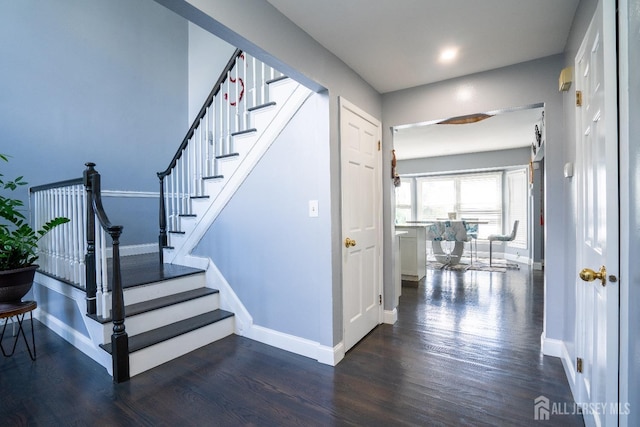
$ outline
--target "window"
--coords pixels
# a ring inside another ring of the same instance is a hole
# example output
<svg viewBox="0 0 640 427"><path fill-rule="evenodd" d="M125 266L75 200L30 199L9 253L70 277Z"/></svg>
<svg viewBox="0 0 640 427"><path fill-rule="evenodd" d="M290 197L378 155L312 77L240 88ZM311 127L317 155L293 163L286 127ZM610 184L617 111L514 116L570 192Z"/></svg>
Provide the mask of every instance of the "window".
<svg viewBox="0 0 640 427"><path fill-rule="evenodd" d="M401 186L396 188L396 223L400 224L413 220L426 220L447 219L450 212L455 212L458 219L475 219L488 224L480 224L478 231L479 238L485 238L490 234L501 234L510 233L515 219L520 221L515 240L508 245L523 248L528 248L527 214L528 210L528 177L526 168L509 171L497 171L483 173L414 177L402 177ZM503 175L505 186L503 195Z"/></svg>
<svg viewBox="0 0 640 427"><path fill-rule="evenodd" d="M396 224L401 224L406 222L412 220L412 201L413 197L412 184L412 180L403 178L400 186L395 188L396 204Z"/></svg>
<svg viewBox="0 0 640 427"><path fill-rule="evenodd" d="M527 170L519 170L507 172L506 177L507 185L506 189L507 193L506 198L506 222L509 226L504 233L511 233L514 221L519 219L519 227L514 241L510 243L510 246L526 248L528 244L527 237L527 193Z"/></svg>
<svg viewBox="0 0 640 427"><path fill-rule="evenodd" d="M492 172L490 173L422 177L416 180L417 190L417 212L418 220L430 220L448 217L448 212L455 212L458 219L475 219L488 222L487 224L480 224L478 232L481 238L496 233L502 233L502 172Z"/></svg>

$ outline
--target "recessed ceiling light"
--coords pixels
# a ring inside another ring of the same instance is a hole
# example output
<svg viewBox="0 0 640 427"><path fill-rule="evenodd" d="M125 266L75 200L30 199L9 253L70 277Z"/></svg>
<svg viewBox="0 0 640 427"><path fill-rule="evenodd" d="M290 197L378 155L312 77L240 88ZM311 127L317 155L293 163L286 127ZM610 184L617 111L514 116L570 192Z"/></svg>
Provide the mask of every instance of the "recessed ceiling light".
<svg viewBox="0 0 640 427"><path fill-rule="evenodd" d="M447 63L451 62L456 58L458 53L458 49L456 48L447 48L443 50L442 50L439 58L440 62Z"/></svg>

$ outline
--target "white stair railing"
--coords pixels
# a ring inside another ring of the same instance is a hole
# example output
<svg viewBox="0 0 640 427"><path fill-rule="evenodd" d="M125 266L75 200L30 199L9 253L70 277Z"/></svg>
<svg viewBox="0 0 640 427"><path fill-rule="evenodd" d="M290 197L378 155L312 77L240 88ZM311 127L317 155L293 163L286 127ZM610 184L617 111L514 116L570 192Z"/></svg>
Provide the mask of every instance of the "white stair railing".
<svg viewBox="0 0 640 427"><path fill-rule="evenodd" d="M220 178L219 161L237 156L233 142L234 136L251 131L250 111L269 104L268 86L270 82L284 77L282 73L241 51L236 49L166 170L158 173L161 194L159 215L160 221L159 251L162 262L162 249L168 245L167 233L180 233L180 218L193 215L191 202L194 199L207 197L204 190L206 180Z"/></svg>
<svg viewBox="0 0 640 427"><path fill-rule="evenodd" d="M85 236L86 220L86 197L82 178L30 188L34 205L32 210L34 227L39 228L52 218L59 217L69 218L70 222L57 227L41 238L38 244L38 264L41 271L86 289L85 266L86 240Z"/></svg>
<svg viewBox="0 0 640 427"><path fill-rule="evenodd" d="M86 291L87 286L86 263L85 257L87 253L87 198L85 186L81 178L29 188L32 198L33 225L39 228L53 217L69 217L69 222L53 229L38 241L38 259L39 271L67 282ZM93 221L95 225L96 313L91 313L104 317L110 316L112 298L109 283L108 267L112 248L107 246L108 241L107 234L97 219Z"/></svg>

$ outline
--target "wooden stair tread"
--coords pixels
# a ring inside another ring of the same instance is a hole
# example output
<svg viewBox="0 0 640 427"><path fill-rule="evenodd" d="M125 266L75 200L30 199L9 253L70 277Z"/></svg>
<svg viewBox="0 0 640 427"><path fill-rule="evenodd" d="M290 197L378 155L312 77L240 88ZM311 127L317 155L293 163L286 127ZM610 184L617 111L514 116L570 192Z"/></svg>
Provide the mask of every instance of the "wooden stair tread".
<svg viewBox="0 0 640 427"><path fill-rule="evenodd" d="M271 102L267 102L263 104L257 105L253 107L248 108L249 113L250 112L253 112L258 110L270 107L276 105L276 102L272 101Z"/></svg>
<svg viewBox="0 0 640 427"><path fill-rule="evenodd" d="M121 257L121 271L123 283L123 288L127 288L150 284L155 282L193 275L203 273L205 270L174 264L159 264L158 253L149 254L126 256ZM108 263L109 271L112 271L111 260L109 258Z"/></svg>
<svg viewBox="0 0 640 427"><path fill-rule="evenodd" d="M129 347L129 352L132 353L195 330L228 318L233 316L233 313L223 310L218 309L213 311L196 316L159 328L133 336L128 337ZM111 354L113 346L109 343L100 345L104 350Z"/></svg>
<svg viewBox="0 0 640 427"><path fill-rule="evenodd" d="M153 310L170 306L202 297L219 293L219 291L215 289L203 287L158 298L126 306L125 309L125 314L127 318L143 313L149 312ZM90 315L91 318L103 324L113 321L111 317L99 317Z"/></svg>

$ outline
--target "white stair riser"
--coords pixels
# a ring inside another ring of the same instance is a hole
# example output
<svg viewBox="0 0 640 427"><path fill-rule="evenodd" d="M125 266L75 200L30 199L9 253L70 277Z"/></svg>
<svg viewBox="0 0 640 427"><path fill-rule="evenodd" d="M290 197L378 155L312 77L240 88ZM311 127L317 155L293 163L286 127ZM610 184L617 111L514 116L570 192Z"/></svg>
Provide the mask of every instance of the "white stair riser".
<svg viewBox="0 0 640 427"><path fill-rule="evenodd" d="M241 159L245 158L247 154L253 147L257 141L257 137L255 133L249 133L234 137L234 145L235 151L239 154L239 158Z"/></svg>
<svg viewBox="0 0 640 427"><path fill-rule="evenodd" d="M151 311L132 316L127 316L125 320L126 331L129 337L136 335L155 329L198 315L218 309L220 305L219 300L219 294L213 294L207 296L161 308ZM110 342L113 324L105 324L106 339L104 343Z"/></svg>
<svg viewBox="0 0 640 427"><path fill-rule="evenodd" d="M268 88L269 94L269 102L276 102L277 105L282 105L287 99L298 84L298 83L291 79L285 79L269 84Z"/></svg>
<svg viewBox="0 0 640 427"><path fill-rule="evenodd" d="M215 323L198 329L133 353L130 356L130 375L133 376L160 365L232 334L234 330L234 318L233 316Z"/></svg>
<svg viewBox="0 0 640 427"><path fill-rule="evenodd" d="M209 195L210 198L215 198L215 197L219 192L223 186L225 181L223 180L225 179L212 179L208 180L205 180L205 186L204 188L205 194Z"/></svg>
<svg viewBox="0 0 640 427"><path fill-rule="evenodd" d="M263 108L252 112L252 127L261 130L266 128L273 120L276 114L277 110L277 105Z"/></svg>
<svg viewBox="0 0 640 427"><path fill-rule="evenodd" d="M225 183L229 178L235 171L240 163L241 159L240 156L233 156L235 157L224 158L218 160L218 170L220 174L224 176Z"/></svg>
<svg viewBox="0 0 640 427"><path fill-rule="evenodd" d="M197 224L197 217L190 216L188 217L180 217L179 220L179 227L180 231L189 231L193 229Z"/></svg>
<svg viewBox="0 0 640 427"><path fill-rule="evenodd" d="M206 278L204 273L200 273L164 281L152 283L148 285L125 289L124 294L125 305L129 305L182 292L199 288L206 286Z"/></svg>
<svg viewBox="0 0 640 427"><path fill-rule="evenodd" d="M178 233L168 233L168 245L174 247L180 247L182 243L185 239L186 234Z"/></svg>

